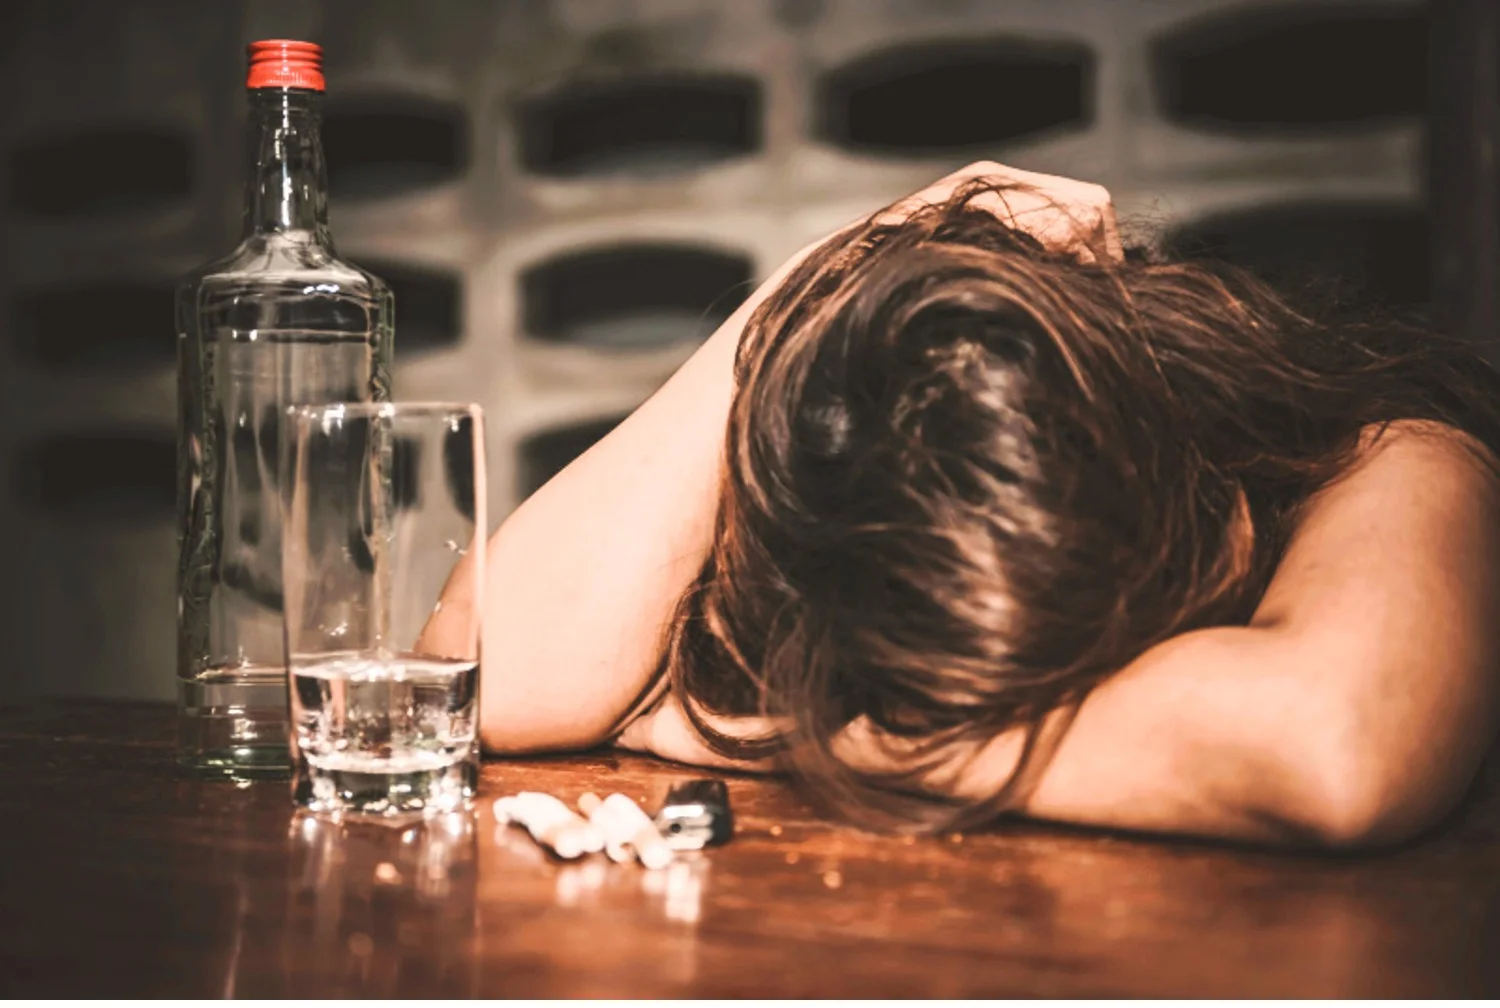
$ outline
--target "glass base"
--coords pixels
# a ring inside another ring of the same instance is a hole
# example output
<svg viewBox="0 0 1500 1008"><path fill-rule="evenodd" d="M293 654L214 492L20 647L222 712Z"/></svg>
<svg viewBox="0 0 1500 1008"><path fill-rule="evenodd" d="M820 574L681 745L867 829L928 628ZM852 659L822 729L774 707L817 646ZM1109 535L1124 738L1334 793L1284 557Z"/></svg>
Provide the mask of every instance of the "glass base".
<svg viewBox="0 0 1500 1008"><path fill-rule="evenodd" d="M251 666L207 671L194 678L179 680L178 765L197 775L235 779L285 779L293 769L288 743L287 687L285 669Z"/></svg>
<svg viewBox="0 0 1500 1008"><path fill-rule="evenodd" d="M465 758L443 767L395 773L364 772L317 768L301 760L294 776L293 795L295 803L311 811L328 814L349 814L388 817L416 815L435 815L468 807L477 789L478 769L473 758Z"/></svg>

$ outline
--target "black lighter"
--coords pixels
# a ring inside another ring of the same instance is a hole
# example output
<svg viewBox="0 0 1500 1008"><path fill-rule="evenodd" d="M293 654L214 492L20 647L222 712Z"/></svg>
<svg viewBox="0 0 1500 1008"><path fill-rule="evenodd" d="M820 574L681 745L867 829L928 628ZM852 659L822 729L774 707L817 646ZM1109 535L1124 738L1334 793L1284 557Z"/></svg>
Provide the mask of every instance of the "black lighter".
<svg viewBox="0 0 1500 1008"><path fill-rule="evenodd" d="M672 786L655 818L655 825L673 850L693 850L727 841L733 833L733 821L726 787L720 779L695 779Z"/></svg>

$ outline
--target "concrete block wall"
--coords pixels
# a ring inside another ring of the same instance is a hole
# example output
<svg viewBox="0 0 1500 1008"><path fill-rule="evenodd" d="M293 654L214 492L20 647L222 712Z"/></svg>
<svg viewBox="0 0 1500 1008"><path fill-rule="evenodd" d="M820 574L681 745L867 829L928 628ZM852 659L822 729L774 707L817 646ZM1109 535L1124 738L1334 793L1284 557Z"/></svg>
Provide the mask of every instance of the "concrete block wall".
<svg viewBox="0 0 1500 1008"><path fill-rule="evenodd" d="M1418 304L1426 290L1421 186L1422 8L1406 0L506 0L72 3L24 4L12 15L4 68L12 97L0 119L3 221L0 532L12 657L10 691L166 698L172 694L174 589L172 279L236 241L243 159L242 46L256 37L309 37L325 44L333 227L340 249L397 288L397 397L475 399L489 412L491 513L495 520L655 389L755 281L808 241L979 156L1107 184L1125 220L1196 236L1227 253L1290 273L1310 263L1356 274Z"/></svg>

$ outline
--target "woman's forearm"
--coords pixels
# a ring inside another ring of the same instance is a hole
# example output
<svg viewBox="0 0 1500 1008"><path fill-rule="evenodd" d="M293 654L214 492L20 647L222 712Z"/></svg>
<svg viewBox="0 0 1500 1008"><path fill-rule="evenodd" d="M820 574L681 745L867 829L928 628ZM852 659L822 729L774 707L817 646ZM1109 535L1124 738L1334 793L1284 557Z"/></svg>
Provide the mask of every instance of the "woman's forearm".
<svg viewBox="0 0 1500 1008"><path fill-rule="evenodd" d="M652 398L518 508L500 527L489 543L486 580L482 738L489 750L514 751L590 746L600 741L646 684L674 604L695 573L711 541L737 333L726 324Z"/></svg>
<svg viewBox="0 0 1500 1008"><path fill-rule="evenodd" d="M1412 836L1444 816L1461 797L1493 742L1500 713L1500 638L1493 615L1500 598L1500 491L1494 478L1452 434L1397 424L1348 476L1313 499L1251 626L1214 628L1176 638L1152 650L1088 697L1026 809L1034 815L1077 822L1260 841L1298 839L1339 846L1391 843Z"/></svg>
<svg viewBox="0 0 1500 1008"><path fill-rule="evenodd" d="M1175 638L1148 652L1090 696L1070 725L1053 719L1042 729L1045 761L1035 787L1024 789L1012 809L1035 817L1086 825L1167 833L1184 833L1266 842L1305 840L1322 832L1327 804L1315 774L1323 729L1328 723L1301 682L1295 647L1273 631L1223 626ZM982 801L998 793L1012 777L1023 746L1023 731L1012 728L969 756L957 752L914 785L931 794ZM771 763L738 763L714 753L694 731L675 696L636 722L619 740L620 746L695 765L751 771L772 770ZM883 776L909 767L908 741L876 735L861 718L834 739L834 752L851 768ZM759 736L770 726L761 719L740 718L720 724L725 731Z"/></svg>
<svg viewBox="0 0 1500 1008"><path fill-rule="evenodd" d="M645 404L525 502L502 524L490 541L486 565L482 738L487 749L508 752L586 747L601 742L645 688L656 663L668 620L711 545L721 474L725 430L733 386L733 364L739 338L751 313L814 246L807 246L772 275Z"/></svg>

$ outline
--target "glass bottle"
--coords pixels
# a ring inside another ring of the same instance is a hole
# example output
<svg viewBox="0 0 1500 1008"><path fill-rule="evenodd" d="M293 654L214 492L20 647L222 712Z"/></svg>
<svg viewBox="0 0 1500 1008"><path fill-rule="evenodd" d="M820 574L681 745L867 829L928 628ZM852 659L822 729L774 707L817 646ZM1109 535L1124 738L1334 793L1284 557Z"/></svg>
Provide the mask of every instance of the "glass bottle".
<svg viewBox="0 0 1500 1008"><path fill-rule="evenodd" d="M177 287L179 572L178 603L179 762L194 770L234 777L274 776L288 772L286 675L283 654L278 472L279 425L288 405L389 399L394 299L382 280L338 257L327 222L326 175L320 133L323 82L320 47L304 42L275 40L252 43L247 84L250 118L243 238L232 253L185 276Z"/></svg>

